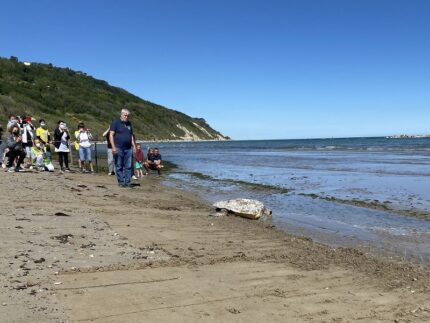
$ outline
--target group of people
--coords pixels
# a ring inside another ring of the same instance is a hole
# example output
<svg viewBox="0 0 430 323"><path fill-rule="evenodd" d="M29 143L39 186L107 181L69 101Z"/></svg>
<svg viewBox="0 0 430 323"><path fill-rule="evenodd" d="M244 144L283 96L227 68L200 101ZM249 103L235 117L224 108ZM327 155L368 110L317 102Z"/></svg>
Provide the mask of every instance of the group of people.
<svg viewBox="0 0 430 323"><path fill-rule="evenodd" d="M10 114L6 129L7 135L3 141L3 129L0 124L0 165L9 172L18 172L30 169L53 172L54 168L52 161L51 144L55 147L55 151L58 155L60 170L64 172L70 172L69 159L71 135L66 123L62 119L58 122L52 139L45 119L39 119L39 127L36 128L33 124L34 119L28 116L23 118ZM158 148L149 148L145 157L140 144L136 143L131 122L129 121L130 113L127 109L122 109L119 118L113 121L103 135L107 141L109 175L116 175L120 187L131 187L131 179L143 178L150 170L156 170L160 176L162 171L161 156ZM92 143L93 137L90 130L81 122L74 133L75 149L79 151L79 170L83 173L90 173L94 172L92 161ZM132 164L133 155L135 160Z"/></svg>
<svg viewBox="0 0 430 323"><path fill-rule="evenodd" d="M7 139L3 143L3 129L0 125L0 165L5 168L10 172L17 172L22 171L26 168L41 170L54 171L54 167L51 161L51 152L49 144L50 140L50 135L45 120L39 120L39 127L37 128L32 124L33 119L29 117L21 118L14 115L10 115L8 121L6 129L8 133Z"/></svg>

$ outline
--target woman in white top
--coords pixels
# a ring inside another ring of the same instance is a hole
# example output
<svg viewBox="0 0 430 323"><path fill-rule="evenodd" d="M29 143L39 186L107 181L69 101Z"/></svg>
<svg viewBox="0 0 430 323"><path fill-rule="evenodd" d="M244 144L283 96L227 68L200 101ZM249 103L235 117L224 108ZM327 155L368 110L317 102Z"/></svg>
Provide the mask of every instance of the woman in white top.
<svg viewBox="0 0 430 323"><path fill-rule="evenodd" d="M94 172L93 168L91 154L91 144L90 140L93 139L89 129L85 127L84 123L78 123L78 129L75 133L75 135L79 145L79 157L80 171L85 173L88 172L85 166L85 161L87 161L89 165L91 174Z"/></svg>
<svg viewBox="0 0 430 323"><path fill-rule="evenodd" d="M27 167L32 168L32 158L31 149L33 146L34 141L35 137L35 127L32 125L31 118L32 117L26 116L21 125L22 129L22 144L24 149L26 153L27 163Z"/></svg>
<svg viewBox="0 0 430 323"><path fill-rule="evenodd" d="M54 140L55 152L57 152L59 156L59 162L61 170L62 171L70 172L69 165L69 141L70 137L68 129L66 123L60 120L57 127L54 132Z"/></svg>

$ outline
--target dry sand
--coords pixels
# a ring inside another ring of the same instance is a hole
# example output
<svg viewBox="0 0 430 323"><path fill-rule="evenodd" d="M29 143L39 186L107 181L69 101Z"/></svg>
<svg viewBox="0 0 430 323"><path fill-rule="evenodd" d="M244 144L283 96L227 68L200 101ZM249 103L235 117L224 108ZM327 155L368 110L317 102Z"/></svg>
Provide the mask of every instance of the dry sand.
<svg viewBox="0 0 430 323"><path fill-rule="evenodd" d="M360 250L328 247L275 229L268 223L233 217L209 218L211 210L191 194L162 186L158 177L149 176L142 181L142 185L133 189L118 188L113 177L75 174L2 173L0 183L1 276L0 313L1 322L192 322L196 321L235 322L430 322L430 277L428 269L366 254Z"/></svg>

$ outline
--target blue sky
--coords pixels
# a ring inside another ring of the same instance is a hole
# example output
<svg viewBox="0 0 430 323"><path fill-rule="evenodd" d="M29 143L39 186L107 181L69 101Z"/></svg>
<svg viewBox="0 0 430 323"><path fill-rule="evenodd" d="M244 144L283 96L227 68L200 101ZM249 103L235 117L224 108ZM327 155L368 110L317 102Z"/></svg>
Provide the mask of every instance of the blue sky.
<svg viewBox="0 0 430 323"><path fill-rule="evenodd" d="M151 0L115 0L70 1L43 0L33 1L2 1L0 57L16 56L21 60L49 63L82 71L127 90L143 98L196 117L203 117L216 129L235 139L307 138L386 135L400 133L430 133L430 1L374 0L294 0Z"/></svg>

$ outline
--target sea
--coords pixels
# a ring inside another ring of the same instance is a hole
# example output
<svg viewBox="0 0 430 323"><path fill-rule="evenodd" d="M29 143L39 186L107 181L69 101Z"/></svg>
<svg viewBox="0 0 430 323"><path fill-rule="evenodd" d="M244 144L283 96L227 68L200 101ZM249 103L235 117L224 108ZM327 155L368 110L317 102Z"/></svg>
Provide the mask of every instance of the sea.
<svg viewBox="0 0 430 323"><path fill-rule="evenodd" d="M160 148L164 160L177 166L165 175L165 184L193 192L209 203L227 199L240 198L258 199L273 211L273 216L260 220L295 235L311 238L316 242L328 244L337 247L359 247L374 253L381 253L404 260L417 262L427 266L430 262L430 138L397 139L391 138L331 138L327 139L224 141L176 142L142 143L142 148L156 146Z"/></svg>
<svg viewBox="0 0 430 323"><path fill-rule="evenodd" d="M430 138L375 138L338 138L291 140L275 140L168 142L140 142L144 151L150 147L159 147L164 161L174 166L164 173L163 180L165 185L192 192L208 203L237 198L247 198L259 200L272 210L273 214L260 220L281 230L335 247L355 248L405 261L411 261L426 266L430 266ZM97 143L97 154L103 164L106 152L105 145ZM143 180L152 180L150 176Z"/></svg>

